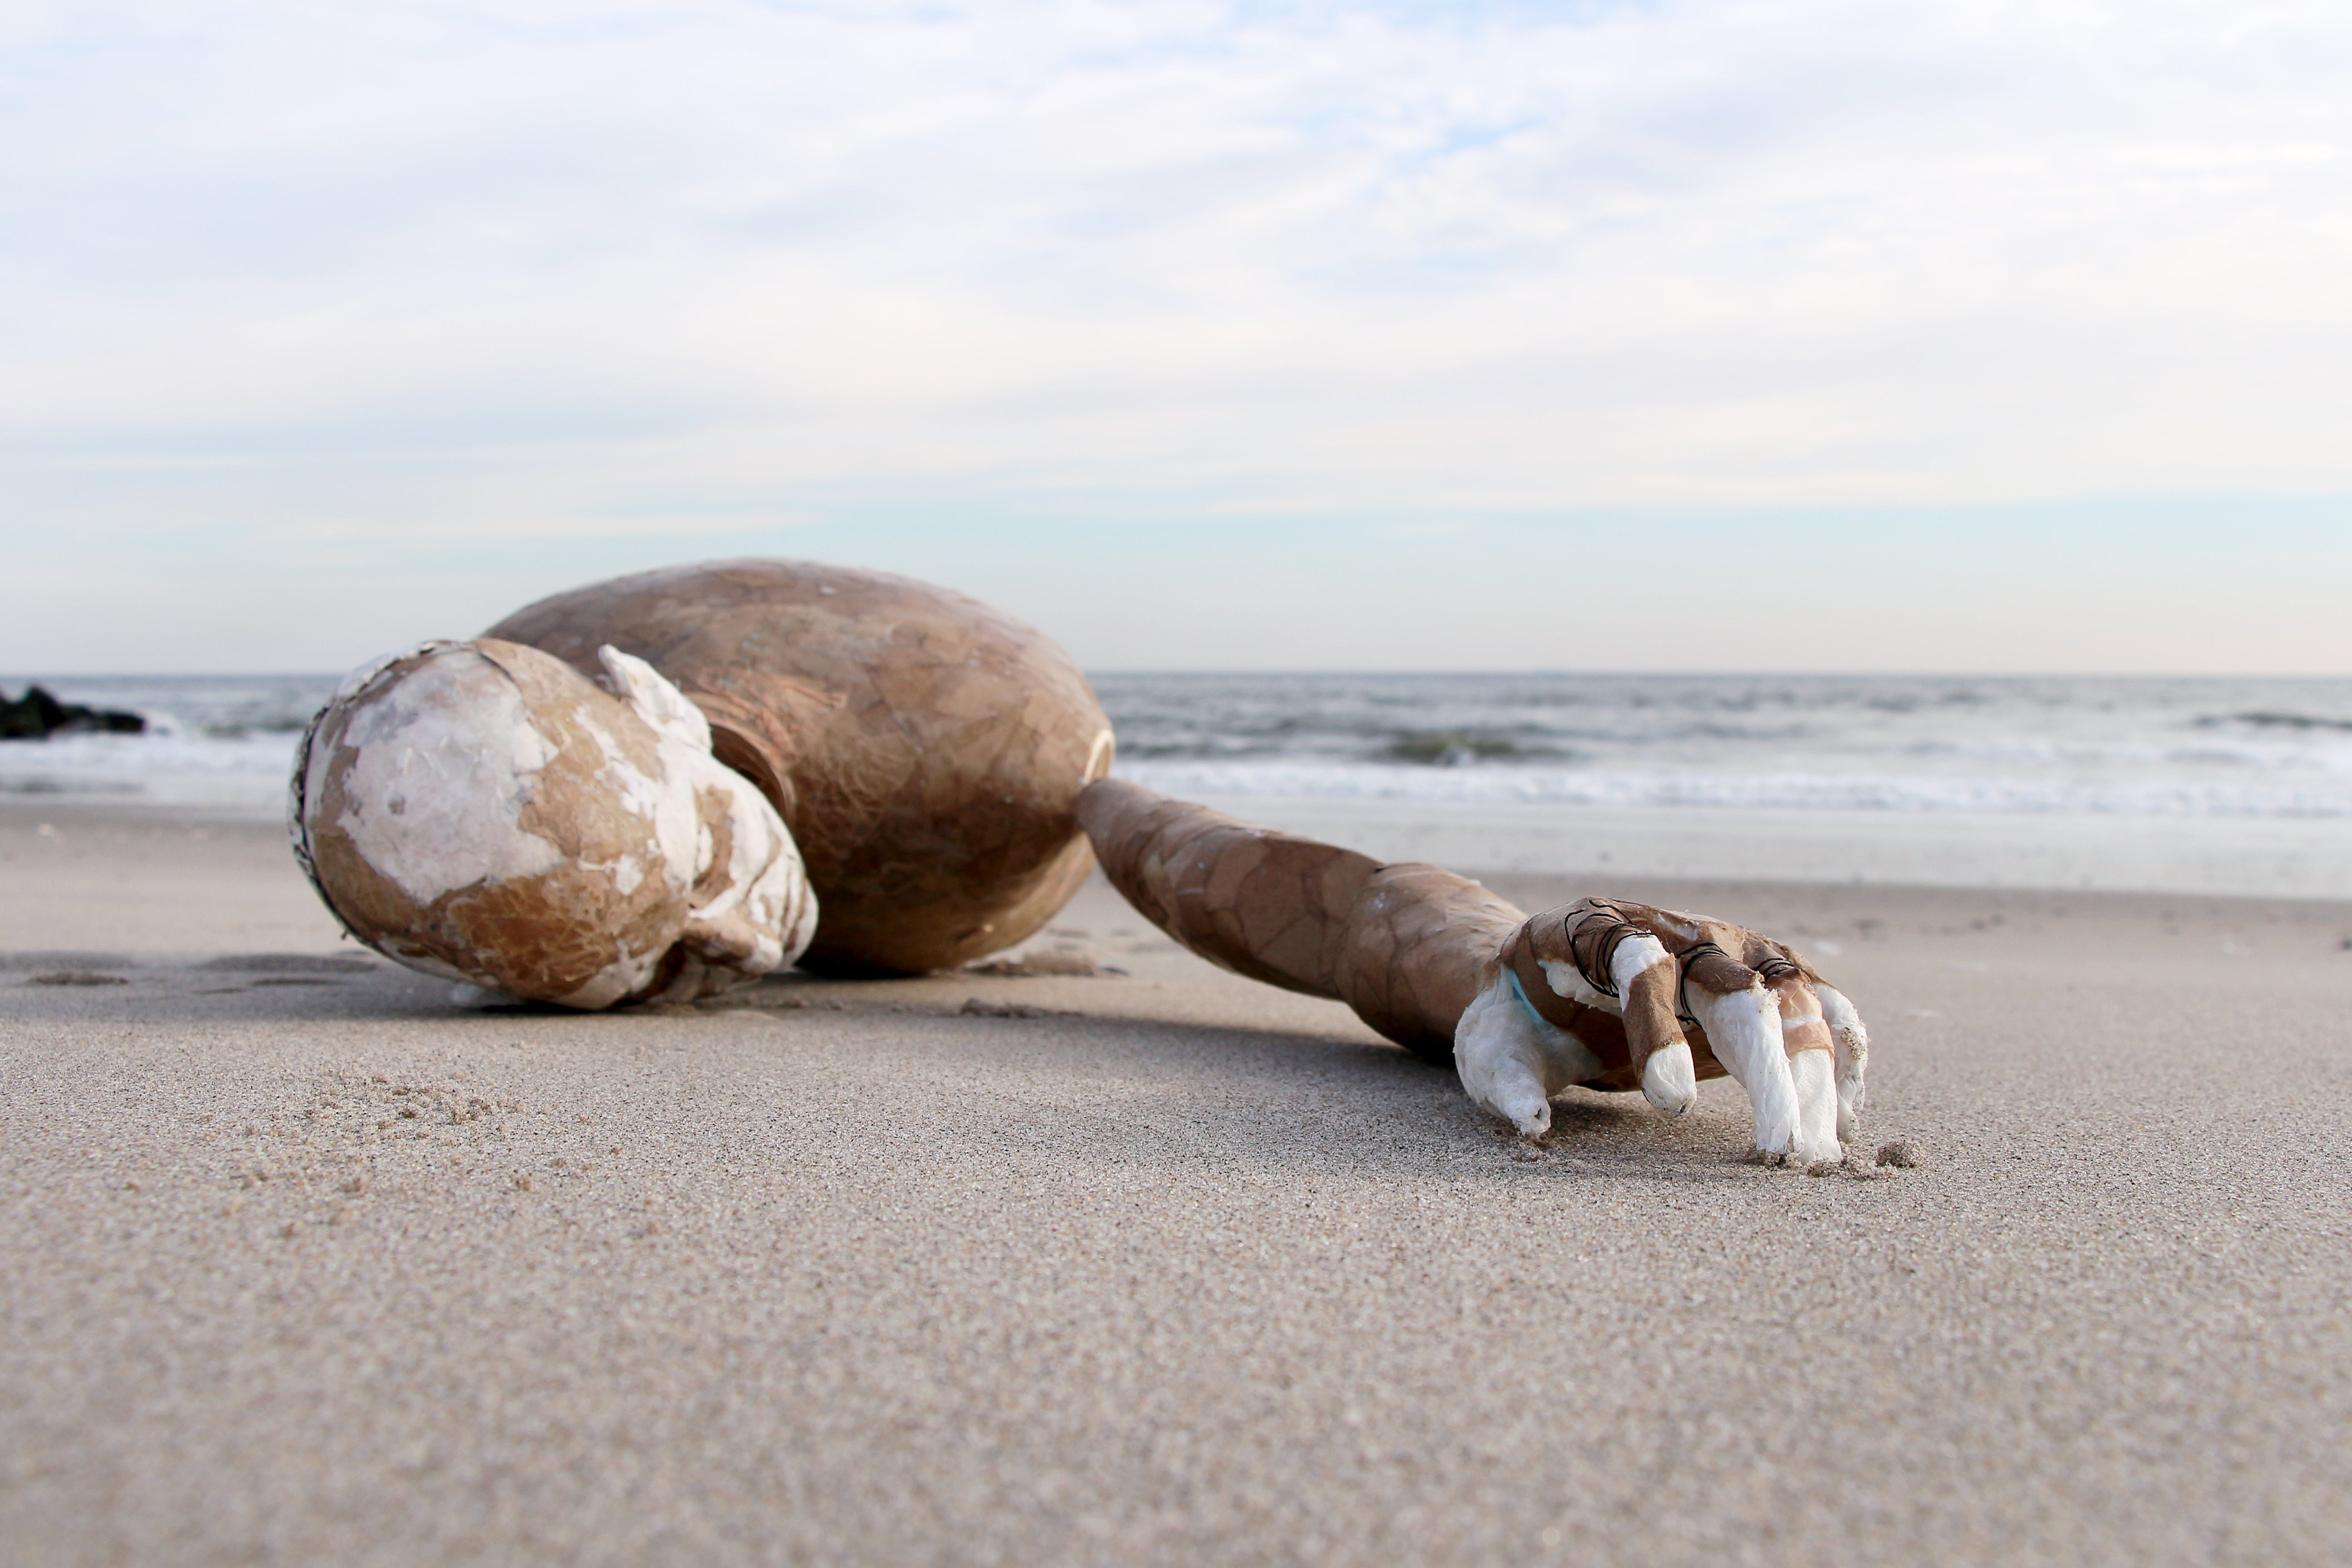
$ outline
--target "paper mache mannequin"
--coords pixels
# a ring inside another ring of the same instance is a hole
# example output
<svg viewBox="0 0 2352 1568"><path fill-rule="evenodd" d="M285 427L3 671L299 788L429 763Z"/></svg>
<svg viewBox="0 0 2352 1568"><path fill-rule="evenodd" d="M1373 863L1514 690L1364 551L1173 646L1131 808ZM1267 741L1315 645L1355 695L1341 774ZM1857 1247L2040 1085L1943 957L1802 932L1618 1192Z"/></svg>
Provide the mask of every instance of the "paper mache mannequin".
<svg viewBox="0 0 2352 1568"><path fill-rule="evenodd" d="M892 575L800 563L742 560L642 574L541 601L469 641L425 643L354 670L311 724L298 757L289 807L295 851L330 910L354 937L406 966L514 995L583 1008L707 996L795 963L825 973L908 973L955 966L1031 936L1064 905L1096 863L1143 916L1192 952L1253 979L1349 1004L1372 1028L1429 1062L1454 1067L1471 1100L1531 1139L1549 1131L1551 1096L1570 1086L1633 1091L1672 1114L1690 1109L1700 1079L1729 1073L1748 1093L1759 1153L1792 1164L1837 1161L1862 1103L1868 1037L1851 1003L1788 947L1727 922L1594 897L1529 916L1468 879L1425 864L1394 863L1250 825L1108 776L1114 749L1109 721L1068 656L1039 633L963 596Z"/></svg>

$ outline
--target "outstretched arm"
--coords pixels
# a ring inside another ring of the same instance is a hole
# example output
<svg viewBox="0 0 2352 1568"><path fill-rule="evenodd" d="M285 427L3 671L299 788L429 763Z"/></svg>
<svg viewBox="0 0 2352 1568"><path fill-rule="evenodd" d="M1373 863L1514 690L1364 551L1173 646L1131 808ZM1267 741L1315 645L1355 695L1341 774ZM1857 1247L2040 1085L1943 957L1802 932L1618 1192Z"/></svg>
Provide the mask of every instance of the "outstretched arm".
<svg viewBox="0 0 2352 1568"><path fill-rule="evenodd" d="M1345 1002L1378 1032L1433 1064L1451 1064L1456 1023L1480 989L1501 942L1527 918L1521 910L1467 879L1420 863L1382 864L1362 854L1257 826L1118 779L1091 784L1079 797L1078 816L1109 879L1140 913L1190 951L1236 973L1291 990Z"/></svg>
<svg viewBox="0 0 2352 1568"><path fill-rule="evenodd" d="M1394 863L1262 827L1118 780L1089 785L1077 812L1108 878L1144 916L1190 950L1244 976L1349 1004L1370 1026L1428 1061L1454 1066L1471 1099L1532 1137L1549 1131L1550 1096L1570 1086L1642 1091L1658 1108L1676 1113L1695 1103L1696 1080L1729 1072L1747 1090L1756 1111L1759 1151L1797 1163L1836 1159L1860 1107L1868 1040L1853 1007L1789 948L1736 925L1617 900L1588 899L1530 917L1471 880L1423 863Z"/></svg>

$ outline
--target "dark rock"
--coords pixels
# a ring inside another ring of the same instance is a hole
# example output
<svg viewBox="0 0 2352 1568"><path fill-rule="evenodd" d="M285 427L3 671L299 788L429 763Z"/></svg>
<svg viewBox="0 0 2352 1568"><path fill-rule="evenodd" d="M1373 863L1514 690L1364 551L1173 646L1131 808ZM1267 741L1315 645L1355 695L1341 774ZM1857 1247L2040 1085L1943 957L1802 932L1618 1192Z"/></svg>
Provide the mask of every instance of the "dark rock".
<svg viewBox="0 0 2352 1568"><path fill-rule="evenodd" d="M0 696L0 740L39 739L58 732L107 732L137 733L145 730L147 721L136 713L62 703L39 685L31 685L21 699L11 700Z"/></svg>

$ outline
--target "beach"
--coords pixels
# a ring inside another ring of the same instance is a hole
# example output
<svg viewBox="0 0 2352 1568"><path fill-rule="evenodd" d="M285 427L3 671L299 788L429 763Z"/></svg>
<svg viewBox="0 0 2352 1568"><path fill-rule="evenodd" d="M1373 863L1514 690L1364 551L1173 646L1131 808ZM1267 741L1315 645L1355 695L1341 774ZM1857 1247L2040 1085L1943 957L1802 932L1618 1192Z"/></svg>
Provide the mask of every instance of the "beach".
<svg viewBox="0 0 2352 1568"><path fill-rule="evenodd" d="M1604 889L1712 911L1790 936L1856 997L1875 1039L1861 1167L1814 1178L1744 1160L1745 1104L1719 1080L1678 1121L1624 1097L1570 1091L1548 1147L1522 1146L1338 1006L1238 980L1171 948L1096 880L1035 943L1125 972L830 983L784 975L709 1005L589 1016L469 1005L341 941L266 820L73 801L0 800L0 1175L11 1220L0 1249L0 1555L11 1563L2333 1563L2352 1544L2352 1258L2349 906L2314 900L1628 879ZM1520 874L1490 881L1528 909L1599 888ZM1898 1142L1910 1168L1866 1163Z"/></svg>
<svg viewBox="0 0 2352 1568"><path fill-rule="evenodd" d="M9 225L0 429L0 1568L2352 1568L2352 310L2350 5L1215 3L292 5L18 5L0 31Z"/></svg>

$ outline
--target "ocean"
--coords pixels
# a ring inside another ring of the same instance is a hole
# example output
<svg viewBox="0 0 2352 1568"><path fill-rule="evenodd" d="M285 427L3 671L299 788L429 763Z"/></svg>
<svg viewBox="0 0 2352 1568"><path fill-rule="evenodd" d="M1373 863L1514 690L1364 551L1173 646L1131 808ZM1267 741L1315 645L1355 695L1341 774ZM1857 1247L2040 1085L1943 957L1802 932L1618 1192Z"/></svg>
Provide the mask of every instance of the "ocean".
<svg viewBox="0 0 2352 1568"><path fill-rule="evenodd" d="M1276 825L1357 844L1375 853L1486 869L2158 889L2352 898L2352 680L2264 679L1110 673L1093 678L1118 736L1120 775ZM335 684L331 674L269 677L0 677L9 696L35 678L63 700L142 712L151 731L0 743L0 795L100 799L247 815L277 812L298 731Z"/></svg>

